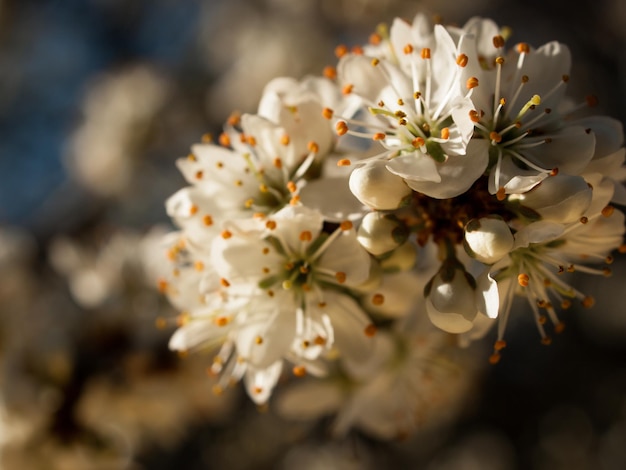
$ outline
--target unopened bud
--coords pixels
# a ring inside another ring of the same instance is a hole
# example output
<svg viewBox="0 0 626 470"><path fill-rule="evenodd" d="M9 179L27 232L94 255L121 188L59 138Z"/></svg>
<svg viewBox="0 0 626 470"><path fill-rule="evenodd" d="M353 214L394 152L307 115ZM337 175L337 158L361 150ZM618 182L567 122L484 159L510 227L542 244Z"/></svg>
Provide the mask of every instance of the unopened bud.
<svg viewBox="0 0 626 470"><path fill-rule="evenodd" d="M386 162L383 160L374 160L356 168L350 175L349 184L350 189L357 199L366 205L374 209L381 210L390 210L395 209L400 205L402 200L412 192L401 177L393 174L386 169Z"/></svg>

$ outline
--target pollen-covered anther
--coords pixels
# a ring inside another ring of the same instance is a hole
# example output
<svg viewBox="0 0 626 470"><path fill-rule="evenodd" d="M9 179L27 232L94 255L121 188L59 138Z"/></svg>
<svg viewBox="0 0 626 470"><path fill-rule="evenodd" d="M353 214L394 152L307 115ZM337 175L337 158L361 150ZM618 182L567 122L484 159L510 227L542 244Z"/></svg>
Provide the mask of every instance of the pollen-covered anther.
<svg viewBox="0 0 626 470"><path fill-rule="evenodd" d="M431 57L431 49L426 47L421 49L420 55L422 59L430 59Z"/></svg>
<svg viewBox="0 0 626 470"><path fill-rule="evenodd" d="M340 225L340 229L345 232L350 230L353 228L353 224L351 221L347 220L343 221L342 221Z"/></svg>
<svg viewBox="0 0 626 470"><path fill-rule="evenodd" d="M419 148L425 145L425 141L424 139L420 137L417 137L413 139L411 143L412 143L413 147L418 148Z"/></svg>
<svg viewBox="0 0 626 470"><path fill-rule="evenodd" d="M326 107L322 109L322 114L326 119L330 119L333 117L334 113L334 112L331 108Z"/></svg>
<svg viewBox="0 0 626 470"><path fill-rule="evenodd" d="M589 220L588 221L588 217L584 216L582 216L579 220L582 225L587 224Z"/></svg>
<svg viewBox="0 0 626 470"><path fill-rule="evenodd" d="M345 135L348 131L348 126L346 122L344 121L338 121L335 126L336 131L339 136Z"/></svg>
<svg viewBox="0 0 626 470"><path fill-rule="evenodd" d="M375 133L372 138L375 141L380 141L385 139L386 137L385 133L381 132L377 132L379 133Z"/></svg>
<svg viewBox="0 0 626 470"><path fill-rule="evenodd" d="M498 65L503 65L505 61L504 57L500 56L499 56L495 58L494 62Z"/></svg>
<svg viewBox="0 0 626 470"><path fill-rule="evenodd" d="M203 271L205 266L203 262L199 260L198 260L194 262L194 267L196 271Z"/></svg>
<svg viewBox="0 0 626 470"><path fill-rule="evenodd" d="M263 343L263 338L260 336L256 336L255 339L255 344L260 345Z"/></svg>
<svg viewBox="0 0 626 470"><path fill-rule="evenodd" d="M381 61L377 58L373 58L371 61L371 65L373 66L377 66L380 62Z"/></svg>
<svg viewBox="0 0 626 470"><path fill-rule="evenodd" d="M503 36L499 35L497 35L493 37L493 44L495 48L500 48L504 47L505 43Z"/></svg>
<svg viewBox="0 0 626 470"><path fill-rule="evenodd" d="M189 214L191 215L195 215L198 211L199 209L197 205L194 204L190 206L189 210Z"/></svg>
<svg viewBox="0 0 626 470"><path fill-rule="evenodd" d="M545 325L547 322L547 317L544 315L539 315L537 318L537 322L541 325Z"/></svg>
<svg viewBox="0 0 626 470"><path fill-rule="evenodd" d="M341 284L345 283L346 279L346 273L344 272L338 272L336 273L335 274L335 278L338 283Z"/></svg>
<svg viewBox="0 0 626 470"><path fill-rule="evenodd" d="M259 185L259 188L260 192L265 193L267 193L269 190L268 186L265 184L263 183Z"/></svg>
<svg viewBox="0 0 626 470"><path fill-rule="evenodd" d="M606 205L601 211L601 214L605 217L610 217L614 212L614 207L610 205Z"/></svg>
<svg viewBox="0 0 626 470"><path fill-rule="evenodd" d="M605 258L605 263L608 264L612 264L614 261L614 257L611 255L607 255Z"/></svg>
<svg viewBox="0 0 626 470"><path fill-rule="evenodd" d="M611 277L612 275L612 270L610 268L606 267L605 266L602 270L603 275L606 277Z"/></svg>
<svg viewBox="0 0 626 470"><path fill-rule="evenodd" d="M549 175L552 176L557 176L559 172L559 168L558 167L554 167L556 168L551 169Z"/></svg>
<svg viewBox="0 0 626 470"><path fill-rule="evenodd" d="M403 48L403 53L407 55L412 53L414 50L413 46L410 44L406 44Z"/></svg>
<svg viewBox="0 0 626 470"><path fill-rule="evenodd" d="M565 329L565 323L561 321L555 325L554 329L555 333L559 334L563 332Z"/></svg>
<svg viewBox="0 0 626 470"><path fill-rule="evenodd" d="M263 392L263 388L261 387L254 387L253 392L258 395L259 395Z"/></svg>
<svg viewBox="0 0 626 470"><path fill-rule="evenodd" d="M523 287L527 287L529 284L530 279L528 275L524 273L520 273L517 278L518 282L519 285Z"/></svg>
<svg viewBox="0 0 626 470"><path fill-rule="evenodd" d="M552 344L552 338L549 336L545 336L541 338L541 343L544 345L548 345Z"/></svg>
<svg viewBox="0 0 626 470"><path fill-rule="evenodd" d="M282 166L282 161L280 157L275 157L273 161L273 164L275 168L281 169L283 165Z"/></svg>
<svg viewBox="0 0 626 470"><path fill-rule="evenodd" d="M497 364L501 359L501 355L499 352L495 352L489 356L489 363L493 365Z"/></svg>
<svg viewBox="0 0 626 470"><path fill-rule="evenodd" d="M322 72L323 76L331 80L334 80L337 76L337 71L335 67L331 66L325 66Z"/></svg>
<svg viewBox="0 0 626 470"><path fill-rule="evenodd" d="M523 42L516 44L516 49L518 53L522 54L522 53L526 54L530 52L530 47L528 43Z"/></svg>
<svg viewBox="0 0 626 470"><path fill-rule="evenodd" d="M362 47L360 45L356 45L351 48L351 52L356 55L363 55L364 51Z"/></svg>
<svg viewBox="0 0 626 470"><path fill-rule="evenodd" d="M299 204L300 202L300 197L299 195L294 195L289 201L289 203L291 206L295 206Z"/></svg>
<svg viewBox="0 0 626 470"><path fill-rule="evenodd" d="M377 331L377 327L373 324L369 324L364 330L365 335L369 337L372 337L376 335Z"/></svg>
<svg viewBox="0 0 626 470"><path fill-rule="evenodd" d="M568 299L563 299L561 303L561 308L564 310L566 310L570 308L572 304L572 302Z"/></svg>
<svg viewBox="0 0 626 470"><path fill-rule="evenodd" d="M224 391L223 387L218 384L217 384L212 387L212 391L214 395L218 396L222 395Z"/></svg>
<svg viewBox="0 0 626 470"><path fill-rule="evenodd" d="M503 201L506 197L506 191L504 187L500 187L497 191L496 193L496 197L498 201Z"/></svg>
<svg viewBox="0 0 626 470"><path fill-rule="evenodd" d="M340 58L347 54L349 51L348 47L344 44L340 44L335 47L335 51L334 51L337 58Z"/></svg>
<svg viewBox="0 0 626 470"><path fill-rule="evenodd" d="M500 143L502 140L502 135L495 131L491 131L493 132L490 132L489 137L493 143Z"/></svg>
<svg viewBox="0 0 626 470"><path fill-rule="evenodd" d="M378 33L371 33L368 39L369 44L374 45L379 45L382 41L382 36Z"/></svg>
<svg viewBox="0 0 626 470"><path fill-rule="evenodd" d="M304 377L306 374L306 369L305 367L300 365L301 366L294 366L292 370L294 376L299 377Z"/></svg>
<svg viewBox="0 0 626 470"><path fill-rule="evenodd" d="M221 233L221 237L224 239L228 239L232 237L233 233L228 230L223 230Z"/></svg>
<svg viewBox="0 0 626 470"><path fill-rule="evenodd" d="M162 330L166 328L167 326L167 321L165 318L161 317L157 317L155 320L155 327L160 330Z"/></svg>
<svg viewBox="0 0 626 470"><path fill-rule="evenodd" d="M319 346L324 346L326 343L327 341L324 337L317 335L314 340L314 344L318 345Z"/></svg>
<svg viewBox="0 0 626 470"><path fill-rule="evenodd" d="M598 98L594 95L588 95L586 98L586 102L589 107L594 107L598 105Z"/></svg>
<svg viewBox="0 0 626 470"><path fill-rule="evenodd" d="M319 151L319 146L316 142L312 141L309 141L307 145L307 149L312 153L318 153Z"/></svg>
<svg viewBox="0 0 626 470"><path fill-rule="evenodd" d="M479 122L480 120L480 116L477 110L470 110L469 113L470 120L475 123Z"/></svg>
<svg viewBox="0 0 626 470"><path fill-rule="evenodd" d="M288 183L287 181L286 187L290 193L295 193L297 190L297 186L293 181L289 181Z"/></svg>
<svg viewBox="0 0 626 470"><path fill-rule="evenodd" d="M204 143L209 143L213 142L214 139L213 134L209 133L204 133L201 137L201 142Z"/></svg>
<svg viewBox="0 0 626 470"><path fill-rule="evenodd" d="M225 133L221 133L218 139L220 145L225 146L223 147L228 147L231 145L231 141L229 136Z"/></svg>
<svg viewBox="0 0 626 470"><path fill-rule="evenodd" d="M586 308L590 308L594 306L595 302L595 299L591 296L586 296L581 302L582 306Z"/></svg>
<svg viewBox="0 0 626 470"><path fill-rule="evenodd" d="M441 138L445 140L448 140L450 136L450 131L448 127L444 127L446 128L441 129Z"/></svg>
<svg viewBox="0 0 626 470"><path fill-rule="evenodd" d="M479 81L478 78L474 77L471 77L467 79L466 85L467 89L472 89L478 86L479 85Z"/></svg>
<svg viewBox="0 0 626 470"><path fill-rule="evenodd" d="M341 167L345 166L349 166L351 165L351 161L349 159L343 158L345 159L341 159L337 162L337 166Z"/></svg>
<svg viewBox="0 0 626 470"><path fill-rule="evenodd" d="M346 85L342 87L342 93L345 95L352 93L354 86L353 84L346 84Z"/></svg>
<svg viewBox="0 0 626 470"><path fill-rule="evenodd" d="M193 153L189 153L187 157L188 160L194 162L198 161L197 160L197 158Z"/></svg>
<svg viewBox="0 0 626 470"><path fill-rule="evenodd" d="M273 220L268 220L267 222L266 220L265 226L268 230L272 230L276 229L277 225L277 223Z"/></svg>
<svg viewBox="0 0 626 470"><path fill-rule="evenodd" d="M499 339L501 340L497 340L494 344L494 351L499 351L505 348L507 344L505 340Z"/></svg>
<svg viewBox="0 0 626 470"><path fill-rule="evenodd" d="M230 320L228 317L224 316L219 316L214 319L215 326L222 327L227 325L230 321Z"/></svg>
<svg viewBox="0 0 626 470"><path fill-rule="evenodd" d="M220 285L224 287L229 287L231 285L229 281L228 280L224 278L220 278Z"/></svg>
<svg viewBox="0 0 626 470"><path fill-rule="evenodd" d="M377 293L372 296L372 304L376 306L379 306L383 304L385 299L383 295L379 293Z"/></svg>
<svg viewBox="0 0 626 470"><path fill-rule="evenodd" d="M468 62L468 56L465 54L459 54L457 57L456 62L460 67L464 67L467 66Z"/></svg>

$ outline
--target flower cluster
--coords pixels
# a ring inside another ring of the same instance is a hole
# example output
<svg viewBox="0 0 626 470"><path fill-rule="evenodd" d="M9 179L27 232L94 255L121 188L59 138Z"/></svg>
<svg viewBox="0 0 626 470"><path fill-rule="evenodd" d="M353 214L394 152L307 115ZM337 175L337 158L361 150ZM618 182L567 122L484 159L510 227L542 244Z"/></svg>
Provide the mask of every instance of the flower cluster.
<svg viewBox="0 0 626 470"><path fill-rule="evenodd" d="M609 275L613 251L623 252L624 214L614 206L626 204L623 134L621 122L606 116L589 116L583 111L595 104L592 97L577 103L566 95L572 58L566 45L555 41L536 48L524 42L508 47L509 32L489 19L471 18L463 27L435 24L419 13L411 23L396 18L389 28L380 26L366 45L336 48L338 63L319 76L273 79L265 88L256 113L231 115L217 139L206 136L176 163L189 185L170 197L165 208L179 229L166 237L169 272L158 284L181 314L169 347L181 351L204 349L217 352L209 372L220 377L216 392L242 379L252 400L265 405L287 367L296 376L341 377L342 386L313 408L340 409L339 428L360 424L359 410L366 409L371 420L360 423L386 437L412 429L420 402L432 389L427 380L441 362L441 348L429 346L450 335L461 346L497 329L491 363L499 362L505 331L516 297L525 297L543 343L565 327L557 312L577 301L590 308L594 298L574 287L570 272ZM304 403L325 385L291 395L289 410L301 395ZM430 321L427 343L417 341L423 334L422 320Z"/></svg>

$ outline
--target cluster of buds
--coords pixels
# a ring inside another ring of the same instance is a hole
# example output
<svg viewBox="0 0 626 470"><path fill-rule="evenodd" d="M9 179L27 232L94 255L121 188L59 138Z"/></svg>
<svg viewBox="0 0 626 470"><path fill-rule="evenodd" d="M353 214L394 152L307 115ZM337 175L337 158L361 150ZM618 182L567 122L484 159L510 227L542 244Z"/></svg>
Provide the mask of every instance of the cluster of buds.
<svg viewBox="0 0 626 470"><path fill-rule="evenodd" d="M216 141L206 135L177 165L189 184L169 198L165 207L179 229L166 236L167 254L171 267L158 286L181 312L170 346L174 350L207 349L216 353L210 372L221 377L216 392L242 379L252 400L265 405L288 364L294 376L374 377L383 370L372 355L382 337L402 337L398 344L413 343L409 338L424 334L423 319L429 319L429 338L452 335L462 345L498 327L491 363L499 361L507 323L516 297L526 297L543 343L565 327L556 310L578 302L591 307L593 298L575 288L566 276L573 271L609 276L613 251L623 252L624 214L613 206L626 204L623 134L621 122L605 116L585 116L583 110L594 104L590 97L578 105L565 97L571 63L568 47L555 41L536 48L525 42L507 48L508 32L486 18L472 18L462 27L434 24L421 14L410 23L396 18L389 28L380 26L367 45L337 48L338 63L318 77L278 78L267 84L255 114L231 115ZM443 349L431 346L425 354L402 355L432 365ZM420 386L409 373L398 373L415 393L407 395L418 400ZM362 399L359 406L386 410L373 399ZM401 362L411 371L413 359Z"/></svg>

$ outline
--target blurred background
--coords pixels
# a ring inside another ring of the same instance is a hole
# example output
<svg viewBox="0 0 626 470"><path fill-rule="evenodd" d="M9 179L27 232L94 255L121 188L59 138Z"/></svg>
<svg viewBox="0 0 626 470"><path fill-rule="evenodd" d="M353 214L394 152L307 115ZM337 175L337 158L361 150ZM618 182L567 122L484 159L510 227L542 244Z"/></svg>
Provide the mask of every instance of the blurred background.
<svg viewBox="0 0 626 470"><path fill-rule="evenodd" d="M525 41L537 46L554 39L568 44L574 60L568 92L577 100L594 93L600 100L594 111L626 122L626 4L618 0L570 1L422 0L0 0L0 469L56 470L127 469L350 469L399 468L508 470L513 469L626 469L626 313L623 299L626 259L617 257L612 278L580 277L579 287L597 298L593 310L572 309L562 314L568 328L548 346L541 345L530 316L520 316L507 335L508 347L501 363L479 369L465 395L444 406L453 411L443 420L431 419L412 437L387 443L355 430L343 439L329 438L326 420L294 423L272 410L258 410L238 387L217 397L205 372L210 356L181 357L168 351L167 342L175 326L158 320L175 314L155 288L151 248L171 226L163 205L167 197L186 184L173 163L207 132L218 133L231 111L255 112L263 85L276 76L320 75L325 65L335 65L334 46L364 44L376 25L400 16L410 20L420 11L460 25L473 16L487 16L512 29L512 42Z"/></svg>

